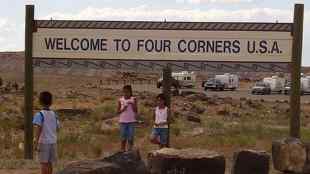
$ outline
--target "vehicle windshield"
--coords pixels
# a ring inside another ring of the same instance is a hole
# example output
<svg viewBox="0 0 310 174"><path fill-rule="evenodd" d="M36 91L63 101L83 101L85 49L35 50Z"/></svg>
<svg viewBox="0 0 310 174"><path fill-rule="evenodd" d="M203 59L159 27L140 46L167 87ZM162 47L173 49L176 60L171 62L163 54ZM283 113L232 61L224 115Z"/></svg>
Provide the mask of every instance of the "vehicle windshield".
<svg viewBox="0 0 310 174"><path fill-rule="evenodd" d="M207 83L220 83L220 80L212 78L212 79L207 80Z"/></svg>
<svg viewBox="0 0 310 174"><path fill-rule="evenodd" d="M207 82L212 83L216 80L212 78L213 79L208 79Z"/></svg>
<svg viewBox="0 0 310 174"><path fill-rule="evenodd" d="M254 85L260 87L264 87L268 86L266 83L262 82L258 82Z"/></svg>

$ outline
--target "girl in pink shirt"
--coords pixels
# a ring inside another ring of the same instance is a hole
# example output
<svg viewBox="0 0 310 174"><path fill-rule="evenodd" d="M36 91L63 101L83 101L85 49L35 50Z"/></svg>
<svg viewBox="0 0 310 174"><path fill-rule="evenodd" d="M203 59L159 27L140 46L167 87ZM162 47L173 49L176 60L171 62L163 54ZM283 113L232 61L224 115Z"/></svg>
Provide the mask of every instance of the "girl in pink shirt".
<svg viewBox="0 0 310 174"><path fill-rule="evenodd" d="M137 101L135 97L133 97L132 92L132 87L129 85L127 85L123 87L123 91L124 95L118 101L118 108L120 128L121 144L121 151L126 151L126 147L127 145L127 150L132 150L134 143L134 137L135 127L137 112L138 108L137 107Z"/></svg>

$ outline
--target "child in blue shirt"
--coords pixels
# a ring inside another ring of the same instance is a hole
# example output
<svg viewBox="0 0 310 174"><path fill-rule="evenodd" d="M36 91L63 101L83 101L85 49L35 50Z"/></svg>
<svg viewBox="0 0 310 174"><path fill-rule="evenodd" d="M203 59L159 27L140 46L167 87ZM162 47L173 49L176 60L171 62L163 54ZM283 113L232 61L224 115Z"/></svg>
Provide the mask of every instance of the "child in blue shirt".
<svg viewBox="0 0 310 174"><path fill-rule="evenodd" d="M59 121L55 112L49 109L52 104L52 94L49 92L45 91L40 93L39 101L43 108L40 112L36 113L33 120L35 135L35 142L34 146L35 148L38 152L38 157L41 164L41 174L52 174L53 172L53 163L55 163L57 159L57 146L56 148L57 140L57 131L59 128Z"/></svg>

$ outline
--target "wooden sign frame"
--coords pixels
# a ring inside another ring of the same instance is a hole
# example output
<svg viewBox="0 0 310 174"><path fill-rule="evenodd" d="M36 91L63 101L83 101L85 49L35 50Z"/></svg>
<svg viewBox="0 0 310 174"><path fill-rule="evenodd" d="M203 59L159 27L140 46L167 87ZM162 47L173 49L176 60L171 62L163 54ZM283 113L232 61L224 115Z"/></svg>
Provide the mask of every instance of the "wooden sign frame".
<svg viewBox="0 0 310 174"><path fill-rule="evenodd" d="M149 61L136 59L128 61L120 60L94 60L100 63L87 61L100 68L105 68L114 67L121 68L130 67L135 70L138 66L150 68L152 70L163 68L165 76L164 77L165 85L164 92L170 102L170 88L171 70L178 68L184 70L198 70L210 71L210 68L221 70L226 70L222 68L227 68L233 71L239 71L251 69L254 71L261 71L262 69L269 72L276 71L291 71L292 89L290 100L291 115L290 120L290 136L300 138L300 78L302 54L303 30L303 26L304 4L295 4L294 13L294 23L229 23L214 22L210 23L188 22L154 22L132 21L60 21L38 20L34 20L34 5L26 5L25 26L25 95L24 101L25 109L24 123L25 125L24 139L25 137L24 152L25 159L33 159L33 128L32 124L33 114L33 67L40 66L45 63L48 64L57 65L57 62L67 61L66 65L71 65L75 63L76 59L71 59L67 60L61 59L42 59L33 57L33 37L38 28L72 28L76 29L85 28L95 28L97 27L109 29L137 29L146 30L150 29L155 30L188 30L237 31L283 31L290 32L293 38L292 49L292 59L291 63L285 62L228 62L218 62L190 61L192 60L178 62L174 61Z"/></svg>

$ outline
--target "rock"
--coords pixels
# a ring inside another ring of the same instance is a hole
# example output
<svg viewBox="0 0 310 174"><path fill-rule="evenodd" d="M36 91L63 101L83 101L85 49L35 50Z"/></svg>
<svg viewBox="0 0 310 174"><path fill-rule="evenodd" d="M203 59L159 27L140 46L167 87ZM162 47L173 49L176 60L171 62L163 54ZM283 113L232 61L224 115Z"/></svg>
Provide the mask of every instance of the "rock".
<svg viewBox="0 0 310 174"><path fill-rule="evenodd" d="M284 139L272 142L272 155L274 167L275 169L280 171L283 172L302 173L305 167L307 156L306 146L298 139L292 138L287 138L289 139Z"/></svg>
<svg viewBox="0 0 310 174"><path fill-rule="evenodd" d="M127 152L120 152L102 159L92 160L87 160L74 162L66 166L62 171L58 172L58 174L147 174L147 169L144 163L141 159L139 152L140 151L131 151Z"/></svg>
<svg viewBox="0 0 310 174"><path fill-rule="evenodd" d="M223 100L224 103L227 104L232 104L233 102L233 101L232 97L224 97Z"/></svg>
<svg viewBox="0 0 310 174"><path fill-rule="evenodd" d="M307 158L305 166L303 170L303 171L305 174L309 174L310 172L310 143L308 142L303 144L306 146Z"/></svg>
<svg viewBox="0 0 310 174"><path fill-rule="evenodd" d="M169 148L164 148L160 150L154 151L148 154L148 167L150 174L225 174L225 160L224 156L212 151L205 150L199 149L184 149L180 150Z"/></svg>
<svg viewBox="0 0 310 174"><path fill-rule="evenodd" d="M241 101L245 101L248 100L244 97L241 97L240 100Z"/></svg>
<svg viewBox="0 0 310 174"><path fill-rule="evenodd" d="M103 132L110 132L118 129L118 117L116 117L114 118L105 120L101 123L100 130Z"/></svg>
<svg viewBox="0 0 310 174"><path fill-rule="evenodd" d="M83 116L89 116L91 114L92 110L90 109L80 109L66 108L62 108L64 109L59 109L55 111L60 115L64 115L66 117Z"/></svg>
<svg viewBox="0 0 310 174"><path fill-rule="evenodd" d="M197 114L191 112L189 113L188 113L187 117L186 117L188 121L199 123L201 123L201 120Z"/></svg>
<svg viewBox="0 0 310 174"><path fill-rule="evenodd" d="M237 118L241 117L241 114L238 112L234 112L231 114L233 118Z"/></svg>
<svg viewBox="0 0 310 174"><path fill-rule="evenodd" d="M185 96L185 100L188 101L192 102L195 101L208 101L208 96L207 98L206 94L202 93L198 93L191 91L182 91L181 94L184 98Z"/></svg>
<svg viewBox="0 0 310 174"><path fill-rule="evenodd" d="M208 100L207 98L208 105L218 105L217 100L217 99L212 97L208 97Z"/></svg>
<svg viewBox="0 0 310 174"><path fill-rule="evenodd" d="M140 154L138 150L133 150L135 151L121 152L117 153L111 156L104 158L103 161L110 162L118 165L121 169L121 174L144 174L148 173L147 170L147 168L145 164L141 158Z"/></svg>
<svg viewBox="0 0 310 174"><path fill-rule="evenodd" d="M231 174L268 174L269 172L269 162L270 158L268 154L267 153L262 151L246 150L242 150L234 153L233 161L232 170Z"/></svg>
<svg viewBox="0 0 310 174"><path fill-rule="evenodd" d="M197 93L194 91L181 91L180 95L184 97L188 97L186 96L191 97L195 97L193 96Z"/></svg>
<svg viewBox="0 0 310 174"><path fill-rule="evenodd" d="M112 163L105 162L96 160L90 161L92 160L85 160L87 161L82 161L74 162L65 167L66 168L61 171L57 173L60 174L116 174L121 173L121 167Z"/></svg>
<svg viewBox="0 0 310 174"><path fill-rule="evenodd" d="M205 112L206 110L207 109L202 106L197 105L193 105L191 109L191 111L197 113L197 114L201 114Z"/></svg>
<svg viewBox="0 0 310 174"><path fill-rule="evenodd" d="M200 127L195 127L197 128L194 128L192 132L189 134L192 136L198 136L204 134L205 130L204 132L204 128Z"/></svg>
<svg viewBox="0 0 310 174"><path fill-rule="evenodd" d="M221 107L217 112L218 115L223 115L224 116L229 115L229 111L227 107Z"/></svg>
<svg viewBox="0 0 310 174"><path fill-rule="evenodd" d="M257 100L253 100L249 99L250 100L247 100L246 104L250 107L256 109L261 109L263 105L258 101Z"/></svg>

